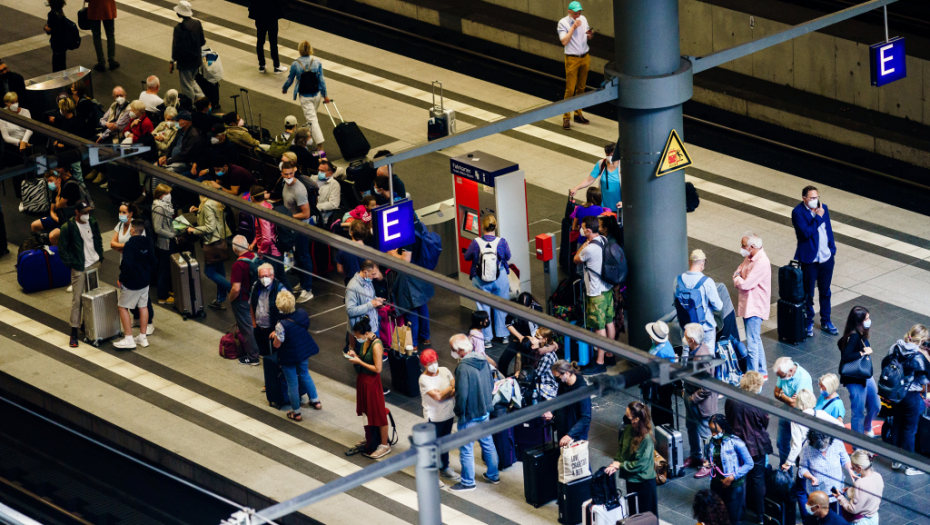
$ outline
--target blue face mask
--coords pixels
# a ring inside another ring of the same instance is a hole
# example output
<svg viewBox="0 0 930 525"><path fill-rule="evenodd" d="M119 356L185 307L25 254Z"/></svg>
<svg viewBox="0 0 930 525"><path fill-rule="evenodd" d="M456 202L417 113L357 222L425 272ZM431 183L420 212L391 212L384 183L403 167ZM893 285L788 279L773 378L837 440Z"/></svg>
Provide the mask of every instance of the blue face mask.
<svg viewBox="0 0 930 525"><path fill-rule="evenodd" d="M128 216L123 214L118 215L118 219L120 223L124 223L128 222Z"/></svg>
<svg viewBox="0 0 930 525"><path fill-rule="evenodd" d="M54 182L50 181L49 181L47 185L49 190L51 191L55 191L56 189L56 185Z"/></svg>
<svg viewBox="0 0 930 525"><path fill-rule="evenodd" d="M367 283L373 282L372 281L372 279L368 277L363 277L362 280Z"/></svg>
<svg viewBox="0 0 930 525"><path fill-rule="evenodd" d="M320 181L324 181L327 179L327 175L323 172L318 172L318 178Z"/></svg>
<svg viewBox="0 0 930 525"><path fill-rule="evenodd" d="M221 177L226 173L223 171L216 171L216 175L217 177Z"/></svg>

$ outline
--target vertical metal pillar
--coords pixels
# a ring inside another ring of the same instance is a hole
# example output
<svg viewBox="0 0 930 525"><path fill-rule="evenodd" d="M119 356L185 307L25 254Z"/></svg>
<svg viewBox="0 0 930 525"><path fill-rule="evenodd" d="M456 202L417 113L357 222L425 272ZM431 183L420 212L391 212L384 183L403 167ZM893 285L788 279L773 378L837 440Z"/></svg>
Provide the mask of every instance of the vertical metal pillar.
<svg viewBox="0 0 930 525"><path fill-rule="evenodd" d="M414 426L412 430L412 440L417 452L417 461L415 469L416 486L418 501L418 525L442 525L439 482L438 474L439 464L439 453L435 443L437 437L435 425L427 423L421 423Z"/></svg>
<svg viewBox="0 0 930 525"><path fill-rule="evenodd" d="M672 75L683 68L680 53L678 0L614 0L616 72L621 80L618 102L619 137L617 146L620 158L626 251L629 259L628 294L633 306L629 309L630 345L642 349L649 348L649 340L643 328L646 323L655 321L672 309L672 287L676 275L687 269L687 242L684 171L680 170L657 178L654 173L671 130L675 129L683 138L682 96L672 91L685 89L684 85L662 81L662 76ZM690 68L684 80L690 92Z"/></svg>

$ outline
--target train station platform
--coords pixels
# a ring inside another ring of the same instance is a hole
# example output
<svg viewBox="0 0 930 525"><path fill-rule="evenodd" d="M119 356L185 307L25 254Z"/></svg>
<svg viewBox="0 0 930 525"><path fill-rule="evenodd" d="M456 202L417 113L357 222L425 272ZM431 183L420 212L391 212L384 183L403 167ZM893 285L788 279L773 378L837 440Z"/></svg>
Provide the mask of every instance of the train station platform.
<svg viewBox="0 0 930 525"><path fill-rule="evenodd" d="M229 480L227 497L242 496L241 488L279 502L365 467L371 460L342 454L362 437L364 420L355 416L355 373L341 356L345 326L341 275L317 276L313 289L316 298L304 305L311 317L311 332L322 350L309 364L324 410L303 410L304 422L295 425L265 400L261 370L218 357L219 338L235 323L231 311L209 311L204 319L184 321L171 309L157 305L150 347L119 353L111 345L67 347L70 295L59 289L25 295L17 283L13 255L0 258L0 385L25 384ZM702 204L688 216L689 249L700 248L708 254L707 275L726 285L735 301L731 275L740 262L739 240L748 229L760 235L774 267L788 263L796 247L789 216L804 186L814 182L831 211L838 247L832 301L837 325L854 304L869 307L873 320L872 345L879 360L907 328L930 317L930 238L925 205L908 195L886 195L817 180L821 171L841 179L843 173L812 161L777 170L696 145L688 145L695 164L686 175L699 191ZM425 141L430 81L440 79L446 87L446 106L457 110L459 130L534 108L547 100L302 24L282 20L280 36L281 63L290 64L299 40L308 39L325 66L328 90L346 119L358 122L375 151L384 148L396 151ZM530 234L558 233L568 189L580 182L603 155L603 144L616 140L617 122L593 115L591 125L565 133L558 117L395 165L395 171L404 181L418 209L452 197L449 157L477 149L516 162L526 171ZM196 0L195 13L204 23L208 44L222 56L226 75L221 84L223 111L232 110L228 96L249 88L256 115L261 109L263 126L279 134L285 115L302 115L290 96L281 94L284 75L258 74L254 50L254 30L244 7L219 0ZM167 73L175 4L160 0L118 0L117 55L121 69L93 76L97 100L106 101L113 86L122 84L133 99L147 75L159 75L163 91L179 87L177 77ZM500 486L478 483L479 490L462 495L442 491L443 517L445 524L555 524L558 511L553 503L536 509L524 502L520 464L504 471ZM412 468L302 510L304 517L321 522L416 523L416 493ZM33 1L5 0L1 6L0 54L11 69L29 78L46 70L52 57L40 33L46 9ZM925 524L930 504L922 495L930 485L930 475L905 477L880 457L876 466L887 484L881 510L881 525ZM769 365L783 355L792 356L816 377L837 368L836 338L819 331L798 347L777 342L774 309L762 332ZM638 389L596 397L591 439L593 467L605 466L617 450L617 433L626 404L639 397ZM690 525L693 494L710 483L687 474L659 488L660 519L674 525ZM451 334L466 330L469 313L450 292L438 290L430 305L433 347L443 351ZM421 400L392 393L386 396L400 435L395 451L406 450L412 426L422 421ZM11 191L0 197L14 255L35 217L18 213ZM103 190L92 188L105 245L117 221L117 209ZM328 117L321 118L327 155L343 166ZM95 63L89 34L78 51L69 53L69 65ZM103 281L116 284L117 257L105 257ZM542 298L542 267L533 259L533 294ZM447 351L439 352L441 366L454 367ZM215 285L204 278L204 296L212 297ZM169 470L179 465L166 456L162 465ZM770 396L775 382L769 380L761 395ZM512 248L532 250L532 244L511 243ZM72 18L78 5L65 8Z"/></svg>

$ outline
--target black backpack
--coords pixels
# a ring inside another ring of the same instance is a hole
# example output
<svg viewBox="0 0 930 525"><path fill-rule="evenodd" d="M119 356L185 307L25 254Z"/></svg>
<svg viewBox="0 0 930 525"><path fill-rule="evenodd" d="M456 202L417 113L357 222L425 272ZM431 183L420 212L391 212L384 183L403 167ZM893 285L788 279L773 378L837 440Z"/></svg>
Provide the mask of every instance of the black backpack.
<svg viewBox="0 0 930 525"><path fill-rule="evenodd" d="M590 486L590 491L593 505L604 505L608 510L612 510L620 505L619 493L617 487L615 476L606 474L606 467L602 467L594 473L591 479Z"/></svg>
<svg viewBox="0 0 930 525"><path fill-rule="evenodd" d="M313 63L313 59L311 59L310 65L303 69L299 78L298 93L302 95L312 95L318 93L320 90L319 82L317 74L311 70Z"/></svg>
<svg viewBox="0 0 930 525"><path fill-rule="evenodd" d="M898 403L902 401L906 395L910 382L906 376L904 366L904 359L896 345L889 354L882 361L881 373L878 383L878 394L892 403Z"/></svg>
<svg viewBox="0 0 930 525"><path fill-rule="evenodd" d="M78 26L74 22L64 17L62 23L65 30L64 42L68 50L77 50L81 44L81 35Z"/></svg>
<svg viewBox="0 0 930 525"><path fill-rule="evenodd" d="M275 225L276 237L274 242L280 253L284 254L286 252L293 251L297 235L295 231L282 225ZM282 204L277 204L272 210L286 216L291 216L290 211Z"/></svg>
<svg viewBox="0 0 930 525"><path fill-rule="evenodd" d="M686 182L686 211L689 213L694 211L698 208L700 203L700 199L697 190L691 182Z"/></svg>
<svg viewBox="0 0 930 525"><path fill-rule="evenodd" d="M601 242L596 243L602 249L602 264L600 272L592 270L586 266L586 270L590 271L596 275L605 283L611 285L617 285L626 281L628 267L623 250L616 241L610 240L605 237L601 236Z"/></svg>

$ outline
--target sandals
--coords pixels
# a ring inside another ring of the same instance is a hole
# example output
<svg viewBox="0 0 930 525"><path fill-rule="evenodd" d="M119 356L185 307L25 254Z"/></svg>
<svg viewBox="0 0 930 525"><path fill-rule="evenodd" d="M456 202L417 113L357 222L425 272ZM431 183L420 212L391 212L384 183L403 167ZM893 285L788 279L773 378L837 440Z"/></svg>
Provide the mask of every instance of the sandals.
<svg viewBox="0 0 930 525"><path fill-rule="evenodd" d="M319 401L315 402L311 402L310 405L313 409L318 410L322 410L322 403Z"/></svg>
<svg viewBox="0 0 930 525"><path fill-rule="evenodd" d="M301 415L292 411L288 412L287 412L286 416L290 419L295 421L300 422L303 420Z"/></svg>

